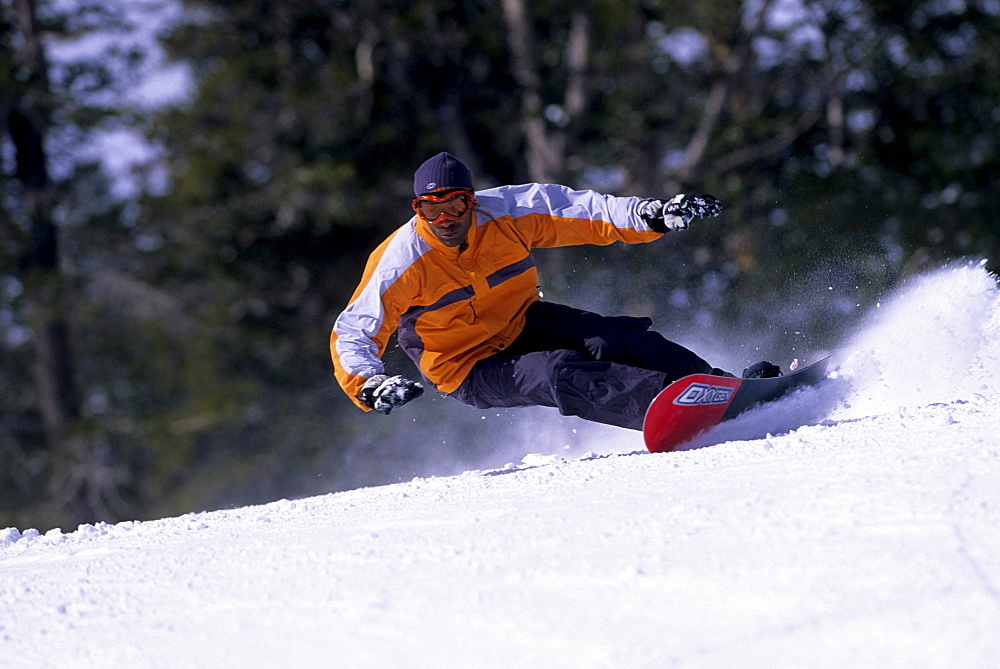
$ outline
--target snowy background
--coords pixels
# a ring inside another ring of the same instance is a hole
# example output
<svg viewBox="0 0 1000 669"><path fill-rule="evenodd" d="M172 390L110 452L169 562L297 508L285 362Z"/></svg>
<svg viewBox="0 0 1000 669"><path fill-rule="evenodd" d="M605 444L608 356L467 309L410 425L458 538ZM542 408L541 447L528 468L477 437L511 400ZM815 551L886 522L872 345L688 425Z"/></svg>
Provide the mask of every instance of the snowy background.
<svg viewBox="0 0 1000 669"><path fill-rule="evenodd" d="M505 467L303 499L145 522L85 525L71 532L10 528L0 531L0 660L4 667L328 667L333 666L478 667L998 667L1000 663L1000 294L995 278L976 263L938 270L882 301L855 338L833 353L836 372L821 385L729 423L681 452L648 455L637 432L582 427L586 451L569 453L540 437L519 445L523 457Z"/></svg>

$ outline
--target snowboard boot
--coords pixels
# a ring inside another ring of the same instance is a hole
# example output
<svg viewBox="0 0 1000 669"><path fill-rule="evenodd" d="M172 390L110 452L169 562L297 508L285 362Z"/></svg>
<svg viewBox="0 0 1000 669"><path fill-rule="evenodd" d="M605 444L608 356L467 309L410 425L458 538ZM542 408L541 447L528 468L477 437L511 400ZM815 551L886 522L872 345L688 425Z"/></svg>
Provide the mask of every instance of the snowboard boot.
<svg viewBox="0 0 1000 669"><path fill-rule="evenodd" d="M777 377L783 375L780 367L775 365L768 361L761 361L743 370L742 378L747 379L760 379Z"/></svg>

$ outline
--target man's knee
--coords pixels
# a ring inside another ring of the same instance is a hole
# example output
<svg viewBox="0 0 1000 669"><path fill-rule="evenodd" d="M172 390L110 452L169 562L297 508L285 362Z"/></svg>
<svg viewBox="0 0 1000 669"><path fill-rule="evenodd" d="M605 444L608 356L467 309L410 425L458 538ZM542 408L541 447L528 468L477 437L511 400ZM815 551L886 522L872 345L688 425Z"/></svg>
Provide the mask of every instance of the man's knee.
<svg viewBox="0 0 1000 669"><path fill-rule="evenodd" d="M589 420L634 429L641 429L642 420L648 405L665 384L667 375L652 370L637 368L613 362L589 360L580 355L563 357L561 366L555 370L554 387L557 407L563 415L574 415Z"/></svg>
<svg viewBox="0 0 1000 669"><path fill-rule="evenodd" d="M590 337L584 340L584 344L589 354L597 361L614 361L626 364L632 363L633 359L628 343L621 338L615 338L612 336L602 335L600 336Z"/></svg>
<svg viewBox="0 0 1000 669"><path fill-rule="evenodd" d="M567 350L541 351L522 354L501 354L481 361L475 365L467 378L452 396L465 403L479 408L537 406L557 406L556 383L560 370L573 358L586 359L578 353Z"/></svg>

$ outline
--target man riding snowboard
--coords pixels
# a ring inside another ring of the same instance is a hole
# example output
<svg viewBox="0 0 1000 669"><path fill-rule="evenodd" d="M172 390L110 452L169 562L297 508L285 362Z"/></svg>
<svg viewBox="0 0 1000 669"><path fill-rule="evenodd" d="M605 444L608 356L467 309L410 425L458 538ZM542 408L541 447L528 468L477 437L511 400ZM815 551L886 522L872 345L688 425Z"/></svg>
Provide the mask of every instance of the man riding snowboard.
<svg viewBox="0 0 1000 669"><path fill-rule="evenodd" d="M670 382L693 373L725 374L691 351L650 330L652 319L626 316L609 317L540 300L533 249L584 244L643 243L657 240L666 232L685 229L693 219L718 216L722 204L711 195L678 195L669 200L616 197L554 185L531 183L474 191L472 173L460 160L443 152L424 162L414 174L414 217L389 236L371 255L358 288L333 327L330 344L336 379L360 408L386 413L423 393L423 384L386 372L381 358L391 334L398 329L398 343L434 389L480 409L539 405L557 407L561 414L638 430L650 401ZM764 361L744 371L745 378L780 375L779 368Z"/></svg>

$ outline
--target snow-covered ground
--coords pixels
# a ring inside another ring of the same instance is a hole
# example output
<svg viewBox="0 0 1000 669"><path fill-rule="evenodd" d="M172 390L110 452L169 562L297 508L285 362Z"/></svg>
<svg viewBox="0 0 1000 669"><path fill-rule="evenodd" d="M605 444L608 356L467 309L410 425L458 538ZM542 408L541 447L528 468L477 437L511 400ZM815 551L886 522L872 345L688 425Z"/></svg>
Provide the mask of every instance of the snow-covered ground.
<svg viewBox="0 0 1000 669"><path fill-rule="evenodd" d="M638 433L602 431L590 454L560 458L536 443L522 462L499 468L265 505L151 521L81 527L72 533L11 528L0 532L0 665L7 667L946 667L999 667L1000 659L1000 296L995 279L976 264L937 271L881 304L862 333L836 353L837 377L774 407L749 414L683 452L652 455L642 451Z"/></svg>

